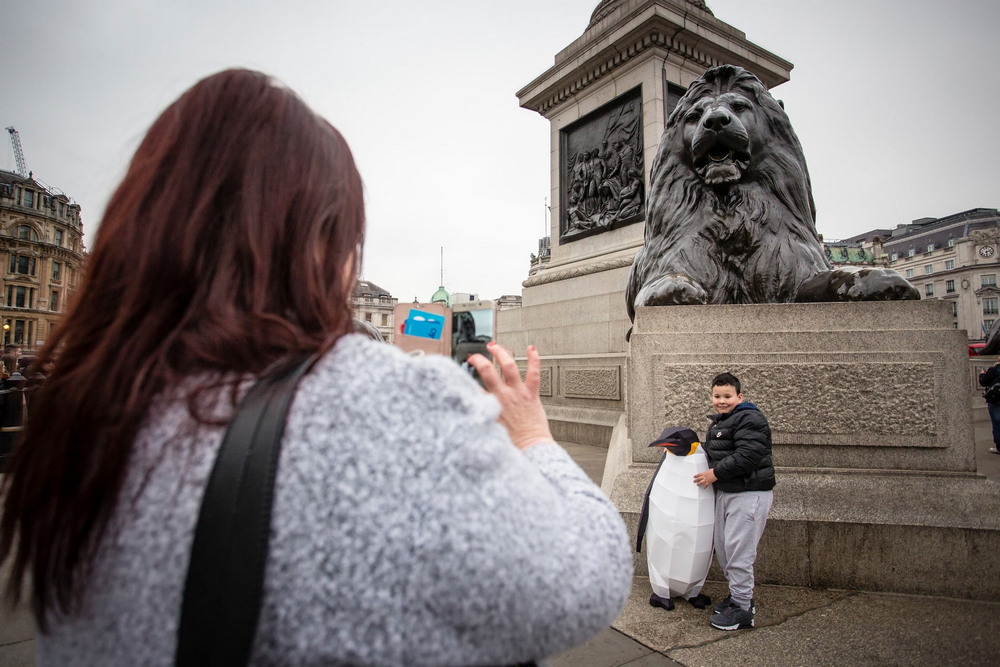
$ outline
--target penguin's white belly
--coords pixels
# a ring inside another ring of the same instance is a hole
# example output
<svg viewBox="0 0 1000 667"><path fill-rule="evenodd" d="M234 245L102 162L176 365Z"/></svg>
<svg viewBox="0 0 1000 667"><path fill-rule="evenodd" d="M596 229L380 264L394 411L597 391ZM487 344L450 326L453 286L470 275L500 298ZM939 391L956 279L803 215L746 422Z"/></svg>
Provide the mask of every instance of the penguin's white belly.
<svg viewBox="0 0 1000 667"><path fill-rule="evenodd" d="M668 453L653 482L649 497L649 512L646 533L647 559L651 588L658 596L690 598L699 594L706 579L711 562L713 543L714 505L714 489L703 489L692 481L695 474L709 469L705 453L698 448L692 455L681 457Z"/></svg>

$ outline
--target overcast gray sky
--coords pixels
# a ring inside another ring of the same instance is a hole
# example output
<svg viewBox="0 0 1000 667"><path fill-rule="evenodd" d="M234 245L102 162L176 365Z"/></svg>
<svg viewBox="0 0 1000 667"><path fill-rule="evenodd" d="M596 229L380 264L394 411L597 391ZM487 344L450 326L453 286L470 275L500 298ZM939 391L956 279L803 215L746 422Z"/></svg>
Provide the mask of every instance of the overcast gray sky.
<svg viewBox="0 0 1000 667"><path fill-rule="evenodd" d="M450 291L475 292L485 299L519 292L539 237L547 233L544 204L549 192L549 128L545 118L519 107L514 93L552 65L555 54L582 33L598 0L284 0L2 0L0 127L15 126L20 133L27 165L39 180L65 192L79 203L91 245L105 204L146 128L166 105L201 77L233 65L263 70L285 82L342 131L352 148L365 182L369 222L364 275L403 301L427 300L439 284L440 247L444 246L444 283ZM744 31L751 41L795 63L791 81L771 91L783 102L806 152L818 210L817 229L829 239L978 207L1000 207L1000 136L996 119L1000 108L999 1L984 0L706 0L718 18ZM0 169L15 170L13 152L5 134L0 139Z"/></svg>

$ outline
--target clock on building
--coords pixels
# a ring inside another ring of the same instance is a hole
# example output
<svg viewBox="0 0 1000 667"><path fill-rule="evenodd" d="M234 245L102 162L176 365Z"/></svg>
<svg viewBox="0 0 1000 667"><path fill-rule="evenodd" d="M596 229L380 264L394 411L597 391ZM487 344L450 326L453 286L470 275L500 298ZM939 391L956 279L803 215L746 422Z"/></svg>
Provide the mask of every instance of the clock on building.
<svg viewBox="0 0 1000 667"><path fill-rule="evenodd" d="M981 246L978 250L979 254L983 257L988 258L993 256L995 252L994 246Z"/></svg>

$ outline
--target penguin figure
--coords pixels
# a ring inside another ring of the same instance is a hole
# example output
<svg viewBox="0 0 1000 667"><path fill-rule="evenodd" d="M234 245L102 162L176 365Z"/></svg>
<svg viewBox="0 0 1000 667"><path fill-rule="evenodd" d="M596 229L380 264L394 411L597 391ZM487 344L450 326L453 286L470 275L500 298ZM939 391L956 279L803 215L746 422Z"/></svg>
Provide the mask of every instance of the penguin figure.
<svg viewBox="0 0 1000 667"><path fill-rule="evenodd" d="M650 605L670 610L674 608L672 597L685 597L695 608L704 609L712 600L701 592L710 567L713 547L714 507L714 488L703 489L693 482L694 474L708 470L708 461L695 432L684 427L668 427L650 445L664 447L664 454L646 492L639 523L636 551L641 551L642 539L646 535L649 578L652 591Z"/></svg>

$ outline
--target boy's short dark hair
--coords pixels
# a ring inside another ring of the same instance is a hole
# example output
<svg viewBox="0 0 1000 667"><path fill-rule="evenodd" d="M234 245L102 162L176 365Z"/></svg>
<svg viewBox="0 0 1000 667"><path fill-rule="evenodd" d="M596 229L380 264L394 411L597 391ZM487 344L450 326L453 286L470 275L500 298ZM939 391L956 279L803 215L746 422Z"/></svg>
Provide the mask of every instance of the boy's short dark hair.
<svg viewBox="0 0 1000 667"><path fill-rule="evenodd" d="M711 383L710 387L723 386L733 386L738 394L742 393L740 380L734 375L728 372L724 372L714 377Z"/></svg>

